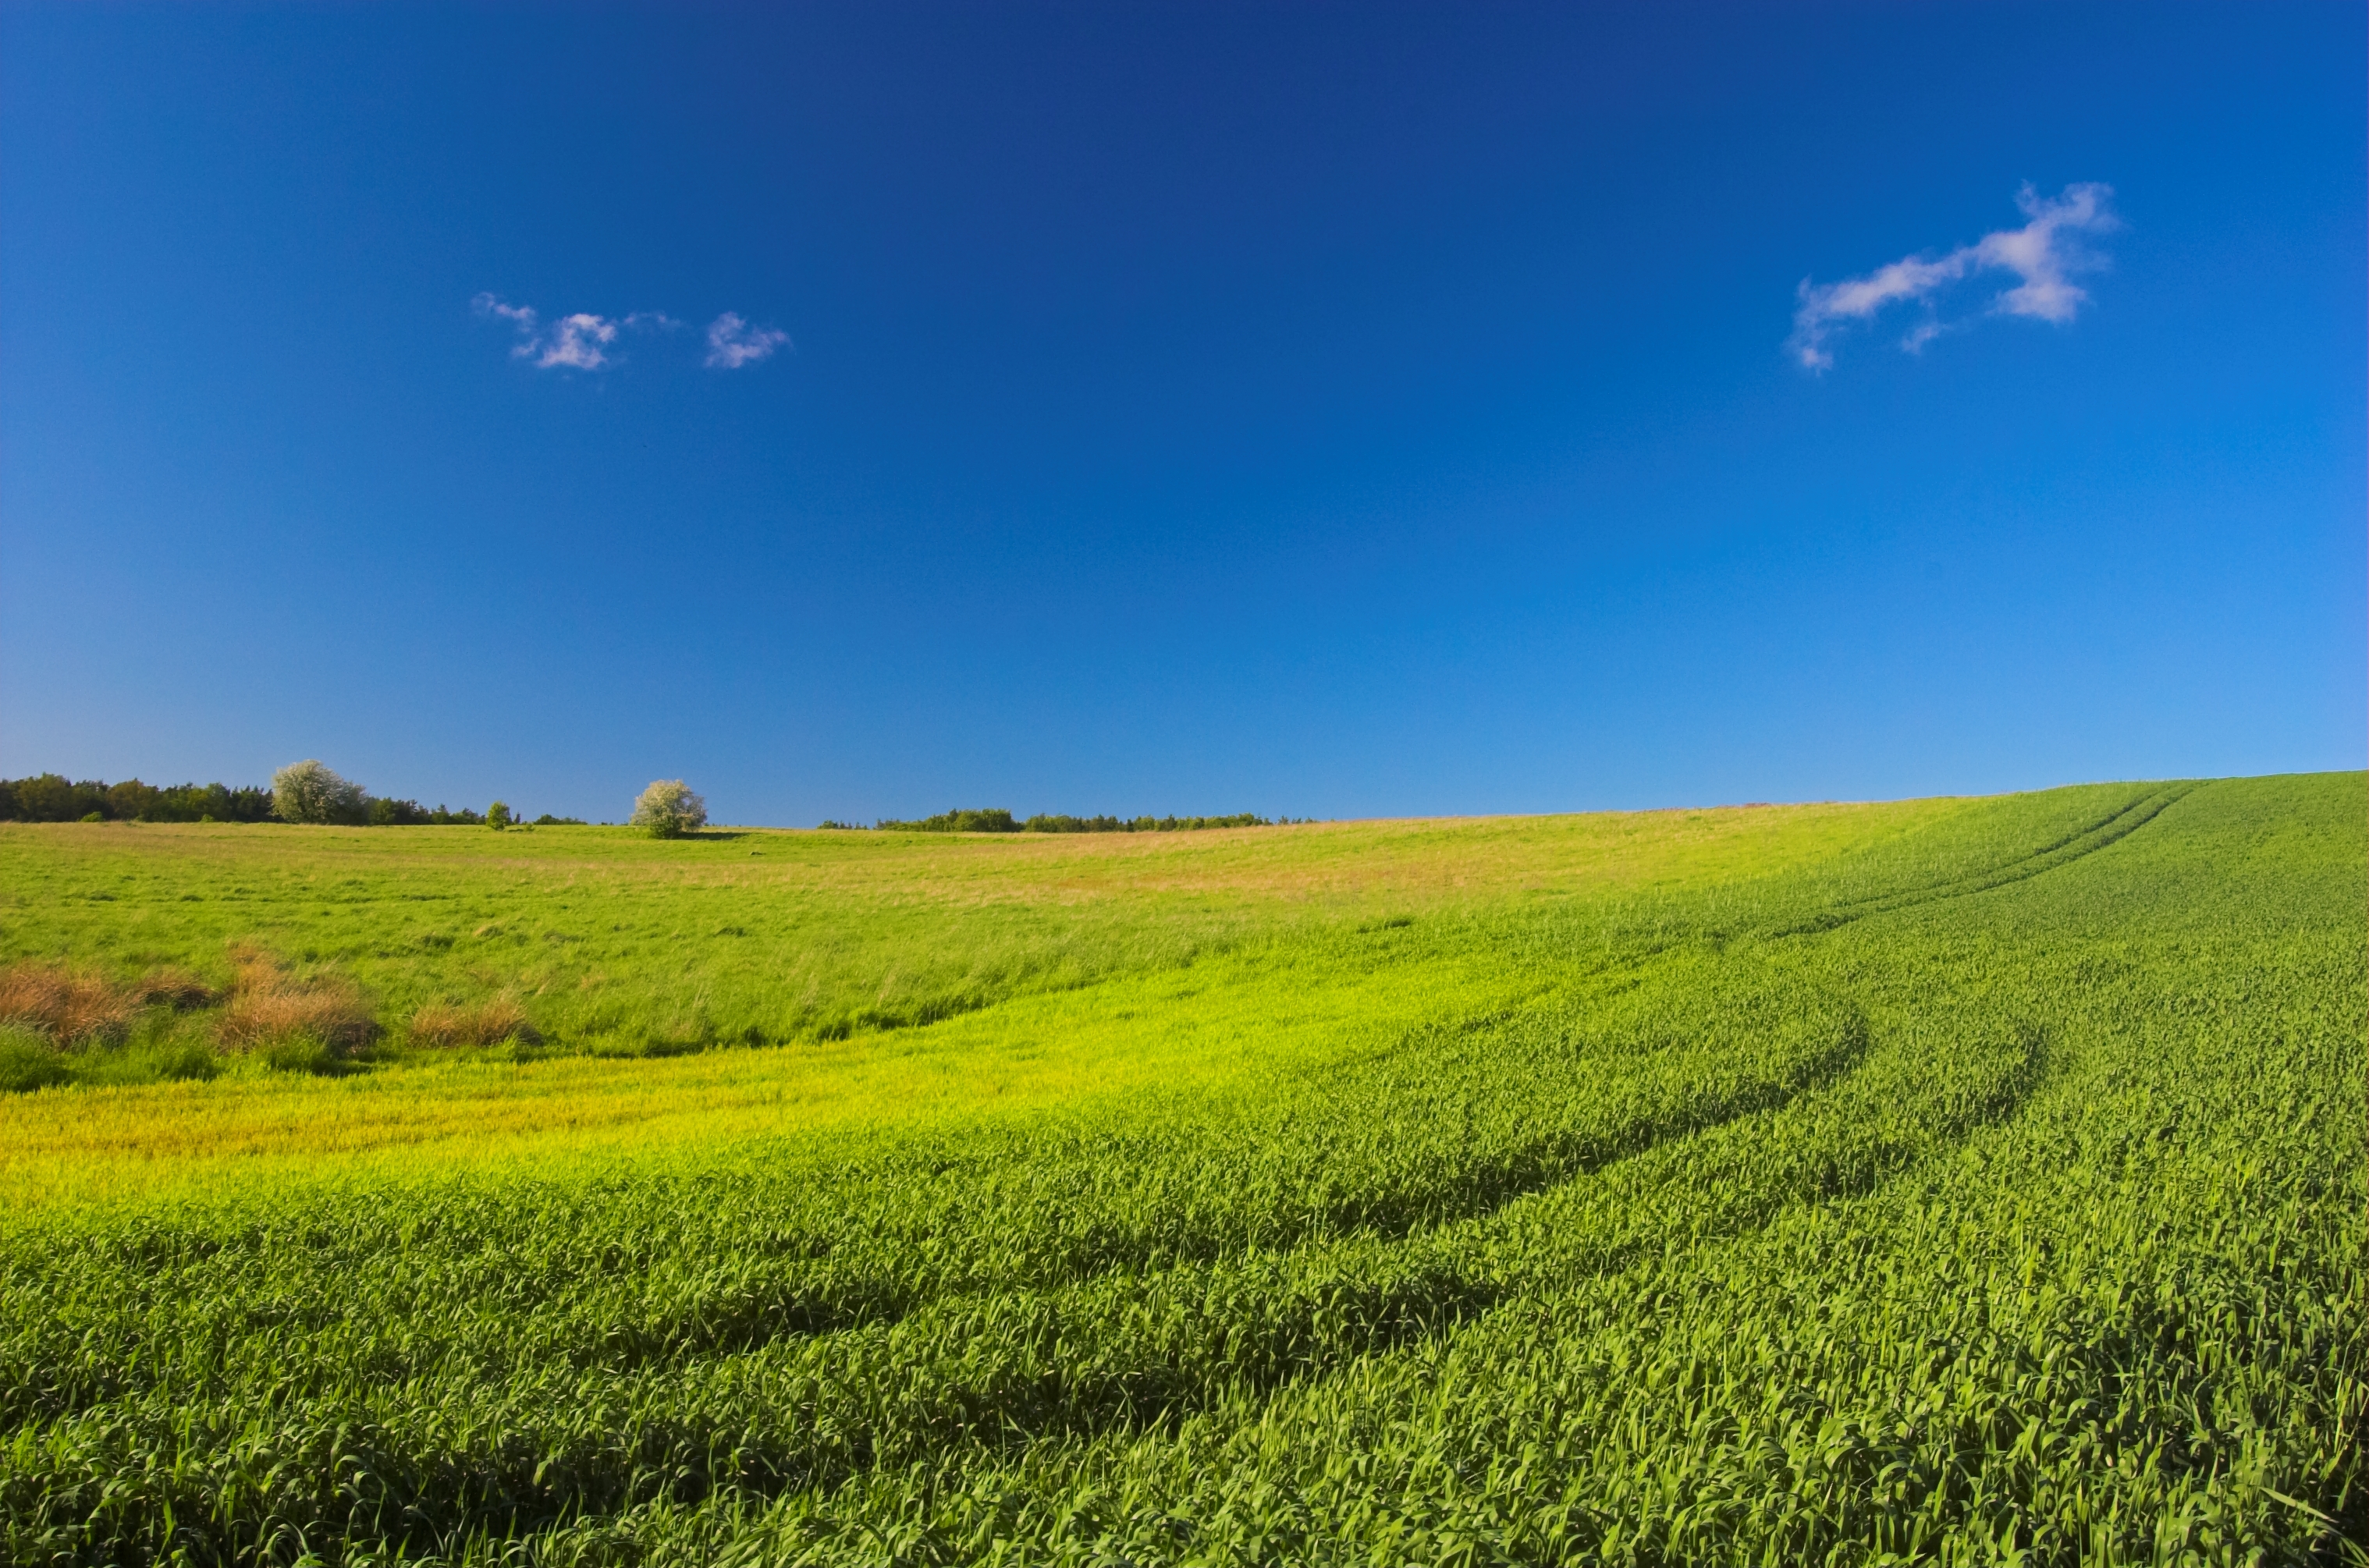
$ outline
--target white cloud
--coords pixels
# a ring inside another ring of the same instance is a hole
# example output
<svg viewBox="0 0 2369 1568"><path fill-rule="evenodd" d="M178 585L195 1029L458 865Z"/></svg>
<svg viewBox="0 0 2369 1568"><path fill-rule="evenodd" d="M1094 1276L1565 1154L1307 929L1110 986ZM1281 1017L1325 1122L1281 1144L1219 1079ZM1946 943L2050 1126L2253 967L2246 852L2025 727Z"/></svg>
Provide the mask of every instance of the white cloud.
<svg viewBox="0 0 2369 1568"><path fill-rule="evenodd" d="M488 292L480 292L472 302L477 315L507 320L515 327L520 339L511 351L513 358L532 360L538 368L570 368L588 371L602 369L612 362L606 350L619 337L620 323L591 313L573 313L544 327L533 308L509 304Z"/></svg>
<svg viewBox="0 0 2369 1568"><path fill-rule="evenodd" d="M604 370L618 362L611 351L624 331L674 331L687 324L662 312L635 312L615 319L590 313L573 313L546 323L533 308L509 303L488 292L474 297L472 305L478 316L508 322L518 335L511 357L529 361L540 369ZM726 312L706 329L707 351L704 363L711 368L734 369L767 359L791 342L786 333L775 329L751 327L738 313Z"/></svg>
<svg viewBox="0 0 2369 1568"><path fill-rule="evenodd" d="M1984 315L2026 316L2059 325L2071 322L2089 295L2070 280L2074 273L2103 268L2105 260L2082 247L2077 235L2112 231L2120 225L2110 209L2112 188L2100 183L2070 185L2055 199L2043 199L2028 183L2018 195L2018 204L2029 221L2021 228L1997 231L1937 258L1907 257L1860 277L1819 286L1805 279L1798 288L1800 304L1787 348L1805 369L1821 372L1834 362L1825 339L1837 326L1870 319L1894 303L1922 302L1929 314L1901 340L1902 349L1916 353L1934 338L1968 323L1944 323L1932 312L1934 297L1947 287L1983 271L2012 272L2020 281L1994 298Z"/></svg>
<svg viewBox="0 0 2369 1568"><path fill-rule="evenodd" d="M778 349L791 344L787 334L775 328L751 328L743 317L733 312L725 312L710 324L705 334L709 350L704 362L710 369L736 369L766 360Z"/></svg>
<svg viewBox="0 0 2369 1568"><path fill-rule="evenodd" d="M540 340L531 340L513 349L514 356L533 358L538 368L565 367L590 371L603 368L610 362L605 350L619 336L618 323L596 315L577 312L559 319Z"/></svg>

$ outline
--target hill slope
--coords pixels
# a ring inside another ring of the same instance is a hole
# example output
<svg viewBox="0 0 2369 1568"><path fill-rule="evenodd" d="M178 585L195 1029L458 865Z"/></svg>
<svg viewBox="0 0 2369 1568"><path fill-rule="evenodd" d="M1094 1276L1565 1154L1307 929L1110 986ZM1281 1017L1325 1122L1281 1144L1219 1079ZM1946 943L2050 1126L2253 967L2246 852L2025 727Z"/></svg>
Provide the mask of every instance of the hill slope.
<svg viewBox="0 0 2369 1568"><path fill-rule="evenodd" d="M342 1079L275 1073L243 1059L210 1082L48 1089L0 1099L0 1516L15 1561L791 1562L2339 1562L2363 1537L2363 997L2369 795L2347 775L2072 789L1989 801L1253 830L1162 842L764 834L664 846L599 835L63 828L0 831L11 954L223 973L235 939L353 980L388 1029L374 1066ZM437 1053L409 1037L421 1007L514 996L546 1044Z"/></svg>

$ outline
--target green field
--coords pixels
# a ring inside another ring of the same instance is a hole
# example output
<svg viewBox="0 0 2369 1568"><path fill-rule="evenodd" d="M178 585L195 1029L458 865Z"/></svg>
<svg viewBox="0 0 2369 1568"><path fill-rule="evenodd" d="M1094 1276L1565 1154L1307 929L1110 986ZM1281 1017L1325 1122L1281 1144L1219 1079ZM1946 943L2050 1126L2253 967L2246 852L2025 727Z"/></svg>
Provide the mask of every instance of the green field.
<svg viewBox="0 0 2369 1568"><path fill-rule="evenodd" d="M2364 1019L2369 979L2369 787L2351 774L2084 787L1989 799L1076 836L738 831L661 843L608 829L0 826L0 962L119 1007L77 1042L28 1013L1 1037L0 1138L0 1522L9 1562L2365 1563ZM258 1025L318 1002L360 1021L344 1044ZM453 1046L452 1018L516 1021Z"/></svg>

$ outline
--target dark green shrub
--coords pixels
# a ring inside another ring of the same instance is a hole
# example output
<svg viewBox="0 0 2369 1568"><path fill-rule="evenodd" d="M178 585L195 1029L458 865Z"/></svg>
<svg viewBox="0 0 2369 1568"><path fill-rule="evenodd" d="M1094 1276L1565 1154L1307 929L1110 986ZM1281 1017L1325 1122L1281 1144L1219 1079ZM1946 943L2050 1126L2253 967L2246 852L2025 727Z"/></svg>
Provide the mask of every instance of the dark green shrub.
<svg viewBox="0 0 2369 1568"><path fill-rule="evenodd" d="M69 1082L73 1075L57 1048L27 1031L0 1028L0 1093L22 1092Z"/></svg>

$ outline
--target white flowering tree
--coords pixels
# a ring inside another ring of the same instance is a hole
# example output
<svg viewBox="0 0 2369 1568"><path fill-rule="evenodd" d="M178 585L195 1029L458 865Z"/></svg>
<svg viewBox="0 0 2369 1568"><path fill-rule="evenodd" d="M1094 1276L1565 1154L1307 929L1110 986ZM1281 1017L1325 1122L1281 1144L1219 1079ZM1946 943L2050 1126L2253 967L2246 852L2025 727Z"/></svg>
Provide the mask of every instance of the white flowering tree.
<svg viewBox="0 0 2369 1568"><path fill-rule="evenodd" d="M682 781L653 781L639 795L630 822L658 838L676 838L705 825L707 818L704 800Z"/></svg>
<svg viewBox="0 0 2369 1568"><path fill-rule="evenodd" d="M357 824L367 821L368 797L362 786L343 778L318 761L308 759L277 770L272 780L272 814L288 822L319 824L336 823Z"/></svg>

